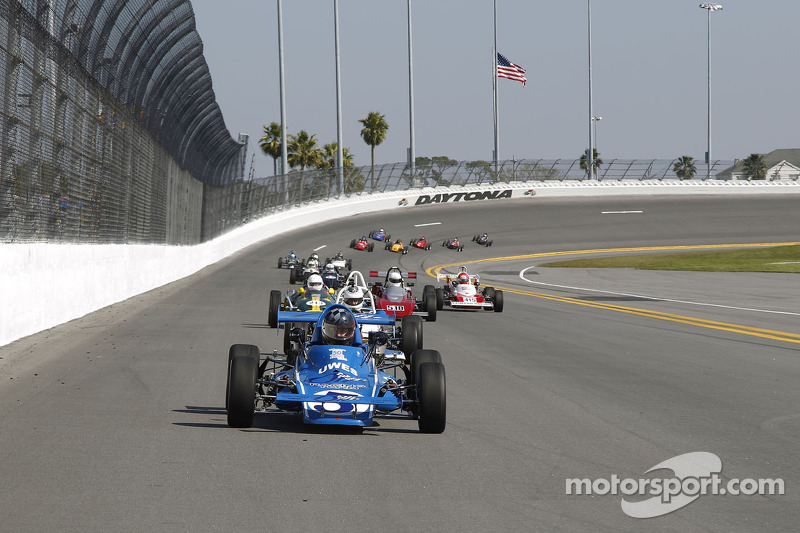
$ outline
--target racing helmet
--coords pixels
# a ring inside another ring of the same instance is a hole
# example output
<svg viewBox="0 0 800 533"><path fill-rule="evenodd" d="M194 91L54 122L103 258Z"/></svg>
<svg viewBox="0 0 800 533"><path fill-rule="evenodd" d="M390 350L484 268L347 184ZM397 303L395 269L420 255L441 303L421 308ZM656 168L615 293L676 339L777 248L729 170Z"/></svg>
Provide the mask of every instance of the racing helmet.
<svg viewBox="0 0 800 533"><path fill-rule="evenodd" d="M402 285L402 280L403 282L402 276L399 271L394 270L389 272L387 278L387 285L394 286L398 286Z"/></svg>
<svg viewBox="0 0 800 533"><path fill-rule="evenodd" d="M310 257L311 259L318 260L319 258L318 254L316 253L312 253Z"/></svg>
<svg viewBox="0 0 800 533"><path fill-rule="evenodd" d="M380 228L379 232L385 232L384 228Z"/></svg>
<svg viewBox="0 0 800 533"><path fill-rule="evenodd" d="M361 311L364 301L362 289L354 285L350 285L345 288L342 294L342 303L347 306L352 310L357 311Z"/></svg>
<svg viewBox="0 0 800 533"><path fill-rule="evenodd" d="M465 284L469 283L469 276L466 272L462 272L457 276L457 280L459 284Z"/></svg>
<svg viewBox="0 0 800 533"><path fill-rule="evenodd" d="M336 259L342 259L343 257L342 251L340 249L335 256Z"/></svg>
<svg viewBox="0 0 800 533"><path fill-rule="evenodd" d="M323 281L321 276L317 274L313 274L308 278L307 283L308 289L312 291L321 291L323 287Z"/></svg>
<svg viewBox="0 0 800 533"><path fill-rule="evenodd" d="M325 272L328 273L335 273L335 268L333 264L332 263L328 263L325 267Z"/></svg>
<svg viewBox="0 0 800 533"><path fill-rule="evenodd" d="M323 341L327 344L338 344L340 345L351 344L354 338L356 325L355 319L353 315L349 310L342 308L335 308L326 314L322 322L322 335Z"/></svg>
<svg viewBox="0 0 800 533"><path fill-rule="evenodd" d="M293 249L291 252L290 250L289 257L292 259L296 259L296 253Z"/></svg>

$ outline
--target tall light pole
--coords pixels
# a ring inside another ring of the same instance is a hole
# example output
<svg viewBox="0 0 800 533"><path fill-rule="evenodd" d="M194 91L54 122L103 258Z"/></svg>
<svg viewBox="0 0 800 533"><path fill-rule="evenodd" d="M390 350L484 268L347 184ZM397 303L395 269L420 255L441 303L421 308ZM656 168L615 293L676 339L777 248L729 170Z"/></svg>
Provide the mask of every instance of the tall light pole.
<svg viewBox="0 0 800 533"><path fill-rule="evenodd" d="M410 166L411 176L415 177L415 134L414 111L414 96L413 65L412 30L412 11L411 0L407 0L408 22L408 48L409 80L409 128L410 132L408 157Z"/></svg>
<svg viewBox="0 0 800 533"><path fill-rule="evenodd" d="M592 120L594 127L594 140L595 148L596 148L598 144L597 129L597 122L601 121L604 118L601 116L594 116L593 115Z"/></svg>
<svg viewBox="0 0 800 533"><path fill-rule="evenodd" d="M707 105L707 150L706 154L707 174L706 179L710 179L711 157L711 11L721 11L724 7L720 4L702 3L698 6L702 9L707 10L707 50L708 64Z"/></svg>
<svg viewBox="0 0 800 533"><path fill-rule="evenodd" d="M286 114L285 91L284 68L284 52L283 31L282 0L277 0L278 21L279 63L280 108L281 130L281 171L284 175L288 174L287 166L287 135Z"/></svg>
<svg viewBox="0 0 800 533"><path fill-rule="evenodd" d="M339 49L339 19L338 0L334 0L334 22L335 44L336 95L337 121L337 147L335 159L336 170L338 185L338 191L340 195L344 195L344 180L343 169L344 165L343 156L342 123L341 98L340 54Z"/></svg>
<svg viewBox="0 0 800 533"><path fill-rule="evenodd" d="M589 129L589 145L586 158L589 179L592 179L594 168L594 142L592 125L593 123L593 109L592 86L592 44L591 21L591 0L587 0L588 14L588 88L589 97L588 101Z"/></svg>

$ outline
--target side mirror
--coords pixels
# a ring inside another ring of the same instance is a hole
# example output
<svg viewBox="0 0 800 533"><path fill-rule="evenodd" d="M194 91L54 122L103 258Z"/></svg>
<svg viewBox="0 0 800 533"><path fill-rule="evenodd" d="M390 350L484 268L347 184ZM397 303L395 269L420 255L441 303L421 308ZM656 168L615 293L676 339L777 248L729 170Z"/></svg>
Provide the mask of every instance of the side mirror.
<svg viewBox="0 0 800 533"><path fill-rule="evenodd" d="M388 336L385 332L381 331L370 331L368 337L368 343L371 345L381 346L385 346L388 342Z"/></svg>

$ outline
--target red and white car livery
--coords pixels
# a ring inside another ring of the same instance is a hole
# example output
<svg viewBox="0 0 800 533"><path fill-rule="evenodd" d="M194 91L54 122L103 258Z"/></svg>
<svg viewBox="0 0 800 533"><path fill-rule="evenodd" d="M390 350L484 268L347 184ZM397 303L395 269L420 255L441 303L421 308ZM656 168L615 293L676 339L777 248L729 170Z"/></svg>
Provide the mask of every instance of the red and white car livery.
<svg viewBox="0 0 800 533"><path fill-rule="evenodd" d="M424 236L420 238L415 238L410 241L410 246L425 250L431 250L431 245Z"/></svg>
<svg viewBox="0 0 800 533"><path fill-rule="evenodd" d="M437 308L442 309L446 307L461 310L482 310L502 312L503 308L503 291L488 287L479 290L479 276L467 273L466 267L461 266L458 274L437 274L437 281L445 280L445 285L436 289Z"/></svg>
<svg viewBox="0 0 800 533"><path fill-rule="evenodd" d="M370 271L370 277L385 277L384 283L377 282L372 283L370 289L375 298L376 307L390 314L400 317L417 313L424 313L428 321L432 322L436 320L437 309L435 287L431 285L426 285L423 290L423 299L417 300L408 287L414 286L413 282L406 283L405 279L416 279L416 272L406 272L404 278L402 273L398 267L392 267L386 271L380 271L374 270ZM392 283L391 279L395 274L399 274L401 280L399 285Z"/></svg>

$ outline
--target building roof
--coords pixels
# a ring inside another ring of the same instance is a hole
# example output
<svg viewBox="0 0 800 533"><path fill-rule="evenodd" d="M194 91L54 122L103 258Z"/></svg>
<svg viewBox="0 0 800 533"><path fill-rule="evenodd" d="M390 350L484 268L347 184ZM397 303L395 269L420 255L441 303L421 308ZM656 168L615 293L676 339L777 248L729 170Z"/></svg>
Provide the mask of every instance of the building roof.
<svg viewBox="0 0 800 533"><path fill-rule="evenodd" d="M764 162L767 169L771 169L784 161L795 167L800 167L800 149L776 149L769 153L764 155ZM742 174L743 170L744 160L742 159L732 166L725 169L716 174L717 178L722 179L730 179L733 174Z"/></svg>

